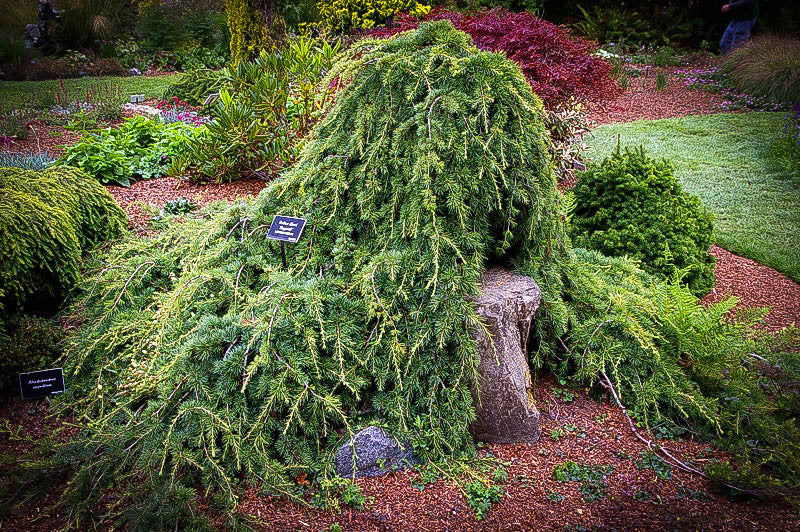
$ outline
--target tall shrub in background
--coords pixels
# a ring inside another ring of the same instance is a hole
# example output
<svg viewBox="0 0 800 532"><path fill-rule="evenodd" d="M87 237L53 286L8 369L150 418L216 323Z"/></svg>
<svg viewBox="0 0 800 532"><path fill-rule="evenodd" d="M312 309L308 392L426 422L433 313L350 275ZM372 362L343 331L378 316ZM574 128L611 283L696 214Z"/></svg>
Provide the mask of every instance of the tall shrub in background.
<svg viewBox="0 0 800 532"><path fill-rule="evenodd" d="M86 47L95 49L99 40L108 39L125 29L125 15L128 9L125 2L114 0L65 0L58 3L59 15L55 25L55 34L59 51L70 49L75 50Z"/></svg>
<svg viewBox="0 0 800 532"><path fill-rule="evenodd" d="M141 0L138 4L138 30L148 47L155 50L188 50L199 47L218 49L223 47L227 50L229 46L229 38L223 0L203 0L199 1L187 0Z"/></svg>
<svg viewBox="0 0 800 532"><path fill-rule="evenodd" d="M600 100L615 95L618 89L610 74L612 68L609 63L593 55L595 47L592 43L573 38L565 30L530 13L514 13L501 10L493 10L472 15L436 8L422 20L448 20L458 29L470 35L476 46L481 50L505 53L507 57L519 65L535 93L542 99L549 109L566 102L572 97L583 99ZM421 21L407 14L399 14L391 26L370 32L374 36L385 37L417 27Z"/></svg>
<svg viewBox="0 0 800 532"><path fill-rule="evenodd" d="M388 20L395 15L402 12L408 16L416 18L425 15L430 12L430 6L420 3L415 0L319 0L317 4L322 25L327 30L335 34L343 34L355 30L369 29Z"/></svg>
<svg viewBox="0 0 800 532"><path fill-rule="evenodd" d="M230 45L232 59L234 64L253 59L263 50L269 51L275 48L285 37L285 24L277 8L275 0L225 0L228 25L231 38Z"/></svg>

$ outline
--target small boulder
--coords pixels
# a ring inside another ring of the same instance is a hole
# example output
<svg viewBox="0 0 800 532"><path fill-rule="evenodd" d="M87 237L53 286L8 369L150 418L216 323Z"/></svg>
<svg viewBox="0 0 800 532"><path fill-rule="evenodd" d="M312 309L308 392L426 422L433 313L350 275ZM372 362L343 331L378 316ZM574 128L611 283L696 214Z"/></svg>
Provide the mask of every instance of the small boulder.
<svg viewBox="0 0 800 532"><path fill-rule="evenodd" d="M527 356L527 344L532 322L541 300L541 291L533 279L497 268L486 270L481 281L481 295L476 302L476 312L486 328L473 331L479 353L478 384L472 390L477 416L471 427L471 432L477 440L495 443L518 443L538 441L540 435L539 414L533 402L532 383Z"/></svg>
<svg viewBox="0 0 800 532"><path fill-rule="evenodd" d="M418 462L412 452L411 446L402 444L380 427L370 426L356 433L353 438L340 447L335 455L336 473L342 477L371 477L384 475L396 469L403 469ZM356 454L355 476L353 466L353 450Z"/></svg>

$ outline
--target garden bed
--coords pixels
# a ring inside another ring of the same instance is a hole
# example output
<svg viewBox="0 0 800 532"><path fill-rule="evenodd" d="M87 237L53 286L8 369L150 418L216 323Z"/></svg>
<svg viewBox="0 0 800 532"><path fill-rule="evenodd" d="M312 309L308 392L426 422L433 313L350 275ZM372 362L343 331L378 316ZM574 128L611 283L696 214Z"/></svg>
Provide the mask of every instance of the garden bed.
<svg viewBox="0 0 800 532"><path fill-rule="evenodd" d="M717 113L727 110L723 107L724 97L710 92L689 89L683 79L676 74L678 67L667 67L663 69L668 81L662 92L656 89L657 68L645 67L646 75L631 79L628 88L614 99L598 104L589 104L587 108L589 119L596 125L630 122L638 120L651 120L684 116Z"/></svg>
<svg viewBox="0 0 800 532"><path fill-rule="evenodd" d="M798 515L779 503L733 502L703 479L675 469L668 471L669 478L659 478L656 471L636 466L646 448L631 432L621 411L605 398L590 398L584 389L556 397L553 391L562 388L549 376L536 382L536 402L542 412L542 440L534 445L486 445L480 453L503 460L509 480L501 484L506 494L482 522L476 521L460 490L445 480L420 487L418 472L397 472L381 478L356 480L366 496L374 498L363 510L346 509L339 514L308 508L249 489L244 495L238 510L256 521L259 529L271 530L322 529L337 523L347 530L548 528L579 529L601 525L610 528L649 527L733 529L798 528ZM742 305L773 306L765 321L771 329L800 322L800 285L772 269L714 245L711 251L717 258L715 289L702 301L713 302L730 293L738 297ZM173 177L135 182L131 187L106 187L129 216L131 227L140 236L151 234L150 216L168 201L184 197L201 206L217 200L231 201L258 194L268 183L253 179L218 185L198 185ZM675 77L662 93L655 90L655 76L633 79L629 91L604 107L590 107L592 119L599 124L720 112L721 99L708 93L689 90ZM0 417L9 427L21 426L19 434L35 439L65 423L46 418L46 403L28 403L16 400L3 406ZM562 483L553 479L553 468L567 460L593 467L614 466L607 478L606 494L586 503L577 482ZM46 500L29 504L8 518L0 518L0 527L45 530L64 522L58 509L48 509L65 486L56 478ZM726 454L689 438L661 442L677 456L699 465L711 458L726 458ZM18 456L31 449L32 443L3 430L0 434L0 452ZM199 508L223 529L222 516L215 514L207 500L200 501ZM53 136L47 128L45 137L63 144L77 141L77 135ZM54 145L43 144L42 149L57 150Z"/></svg>
<svg viewBox="0 0 800 532"><path fill-rule="evenodd" d="M479 453L501 460L509 479L501 484L505 494L483 521L476 521L460 490L444 479L422 487L418 471L395 472L383 477L356 479L356 483L371 500L362 511L345 507L341 513L323 511L259 493L254 487L244 492L238 511L254 520L257 530L324 530L336 522L345 530L443 530L554 529L580 530L602 524L603 528L628 529L634 524L646 528L725 530L796 529L800 522L796 513L782 504L757 501L734 501L697 476L672 468L647 469L641 455L648 450L631 432L621 411L606 401L590 397L582 390L573 390L570 395L553 394L562 388L550 377L537 380L536 403L542 413L542 438L534 445L486 445ZM32 502L8 517L0 517L0 527L12 529L51 530L64 520L58 508L50 508L64 488L63 479L55 478L49 495L44 500ZM13 400L0 409L0 418L20 427L19 434L37 440L61 424L47 417L46 404ZM553 477L553 468L566 461L615 468L606 478L605 494L590 502L584 501L580 482L557 482ZM712 458L725 459L728 455L701 442L685 439L659 441L677 456L698 466ZM34 446L29 441L12 441L6 431L0 434L0 451L20 457ZM199 510L212 519L219 531L225 529L223 517L213 511L208 500L199 501Z"/></svg>

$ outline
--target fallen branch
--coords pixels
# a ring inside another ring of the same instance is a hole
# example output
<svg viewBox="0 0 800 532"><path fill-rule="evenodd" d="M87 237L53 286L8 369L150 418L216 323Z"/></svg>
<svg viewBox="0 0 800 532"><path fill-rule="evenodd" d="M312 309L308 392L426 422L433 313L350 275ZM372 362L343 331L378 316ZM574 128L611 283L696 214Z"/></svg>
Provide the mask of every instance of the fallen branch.
<svg viewBox="0 0 800 532"><path fill-rule="evenodd" d="M630 428L634 435L641 441L646 444L649 449L659 451L670 460L664 460L684 470L698 475L709 480L709 476L705 473L688 465L676 458L666 449L652 440L645 438L636 428L627 410L621 402L614 386L608 377L605 372L601 372L602 379L601 384L610 391L613 396L616 403L626 418Z"/></svg>

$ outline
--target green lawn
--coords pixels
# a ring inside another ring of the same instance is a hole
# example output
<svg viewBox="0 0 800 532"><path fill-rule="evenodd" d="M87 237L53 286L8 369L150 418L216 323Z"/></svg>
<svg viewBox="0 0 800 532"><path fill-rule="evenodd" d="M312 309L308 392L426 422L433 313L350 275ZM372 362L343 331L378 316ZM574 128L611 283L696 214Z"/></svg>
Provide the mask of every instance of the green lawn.
<svg viewBox="0 0 800 532"><path fill-rule="evenodd" d="M596 128L586 140L591 149L587 155L590 161L597 162L614 150L619 135L622 145L643 145L652 156L667 158L675 164L677 177L688 191L696 195L717 214L716 242L724 248L767 265L800 282L800 175L791 175L769 159L770 147L777 132L782 129L782 113L749 113L744 114L720 114L607 125Z"/></svg>
<svg viewBox="0 0 800 532"><path fill-rule="evenodd" d="M178 78L181 74L173 74L161 76L151 77L141 76L119 77L88 77L64 80L65 86L72 91L83 92L94 84L103 83L112 83L120 87L122 93L126 98L131 94L144 94L147 99L160 97L166 88ZM33 97L34 102L45 99L46 94L54 92L58 86L59 80L50 80L34 82L0 82L0 105L4 111L26 106Z"/></svg>

